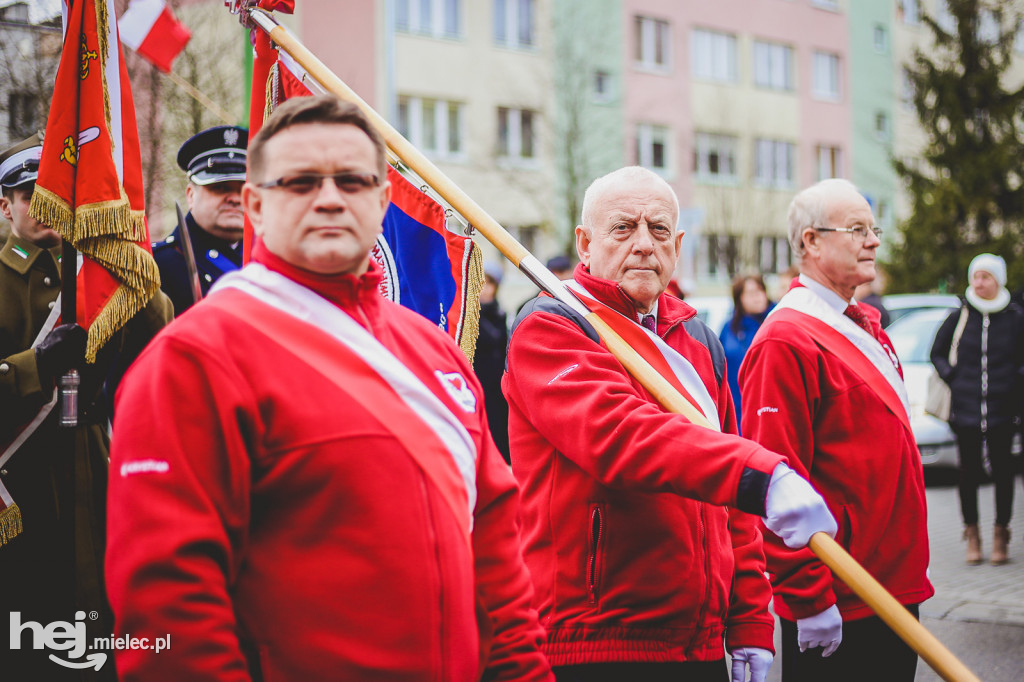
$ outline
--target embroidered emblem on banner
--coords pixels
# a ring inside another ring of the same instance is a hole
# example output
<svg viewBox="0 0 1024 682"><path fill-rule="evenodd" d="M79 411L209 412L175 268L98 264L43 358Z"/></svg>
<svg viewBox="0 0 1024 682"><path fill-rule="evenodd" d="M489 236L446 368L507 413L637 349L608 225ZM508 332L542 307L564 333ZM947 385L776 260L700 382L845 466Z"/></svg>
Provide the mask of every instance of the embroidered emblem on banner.
<svg viewBox="0 0 1024 682"><path fill-rule="evenodd" d="M435 370L435 375L452 399L466 412L471 413L475 411L477 402L476 396L472 392L463 376L457 372L453 372L445 373L440 370Z"/></svg>

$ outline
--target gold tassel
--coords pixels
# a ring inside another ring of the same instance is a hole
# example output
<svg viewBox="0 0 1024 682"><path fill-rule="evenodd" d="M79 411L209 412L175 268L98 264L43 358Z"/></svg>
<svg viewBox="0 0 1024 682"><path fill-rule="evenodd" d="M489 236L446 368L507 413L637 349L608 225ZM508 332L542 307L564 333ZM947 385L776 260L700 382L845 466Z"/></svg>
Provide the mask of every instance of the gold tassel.
<svg viewBox="0 0 1024 682"><path fill-rule="evenodd" d="M269 72L265 89L265 106L263 116L264 122L268 118L277 107L279 102L278 94L279 84L279 64L275 62L272 66Z"/></svg>
<svg viewBox="0 0 1024 682"><path fill-rule="evenodd" d="M466 279L463 283L465 294L464 299L462 328L459 340L459 345L471 364L475 355L476 344L479 334L480 296L484 282L483 258L480 249L471 240L468 245L472 249L467 270Z"/></svg>
<svg viewBox="0 0 1024 682"><path fill-rule="evenodd" d="M0 547L9 542L23 531L22 518L20 510L16 503L12 503L11 505L0 512Z"/></svg>

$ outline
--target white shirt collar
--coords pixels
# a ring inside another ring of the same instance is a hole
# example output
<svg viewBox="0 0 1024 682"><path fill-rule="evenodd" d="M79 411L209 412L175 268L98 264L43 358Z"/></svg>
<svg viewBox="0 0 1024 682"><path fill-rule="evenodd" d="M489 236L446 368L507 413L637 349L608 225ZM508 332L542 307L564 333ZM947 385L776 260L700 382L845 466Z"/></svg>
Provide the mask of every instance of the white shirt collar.
<svg viewBox="0 0 1024 682"><path fill-rule="evenodd" d="M658 301L656 300L650 311L646 314L638 312L636 321L640 324L642 324L642 320L649 315L653 315L656 321L657 320L658 310Z"/></svg>
<svg viewBox="0 0 1024 682"><path fill-rule="evenodd" d="M826 302L828 306L840 314L844 314L847 306L857 304L853 299L846 301L832 290L802 272L798 277L799 282L816 294Z"/></svg>

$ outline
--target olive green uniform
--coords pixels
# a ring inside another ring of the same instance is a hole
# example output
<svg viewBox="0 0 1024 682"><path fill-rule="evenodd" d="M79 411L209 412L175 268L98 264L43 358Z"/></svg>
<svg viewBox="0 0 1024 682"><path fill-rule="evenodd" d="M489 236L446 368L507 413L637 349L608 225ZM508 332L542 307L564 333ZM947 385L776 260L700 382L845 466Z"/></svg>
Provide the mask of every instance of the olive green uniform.
<svg viewBox="0 0 1024 682"><path fill-rule="evenodd" d="M99 613L99 619L86 618L88 637L107 636L113 631L104 596L102 563L105 540L105 498L108 452L106 401L101 393L105 379L120 377L127 364L172 316L170 301L160 292L101 351L96 364L78 368L81 374L79 427L59 428L57 405L0 470L0 478L20 510L24 530L0 548L0 668L3 679L113 679L113 662L108 662L99 673L67 670L48 660L49 650L31 650L31 633L23 632L20 652L8 649L9 611L21 611L21 622L75 621L76 610ZM53 396L53 384L41 385L32 345L55 304L61 285L60 248L44 249L12 235L0 251L0 453Z"/></svg>

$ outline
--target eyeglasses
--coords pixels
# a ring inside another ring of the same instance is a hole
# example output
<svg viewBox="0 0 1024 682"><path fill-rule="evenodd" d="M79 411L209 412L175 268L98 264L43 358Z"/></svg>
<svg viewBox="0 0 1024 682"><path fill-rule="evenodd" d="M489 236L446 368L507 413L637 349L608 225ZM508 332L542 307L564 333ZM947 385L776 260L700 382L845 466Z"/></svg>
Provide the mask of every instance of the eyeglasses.
<svg viewBox="0 0 1024 682"><path fill-rule="evenodd" d="M281 188L295 195L308 195L313 192L320 190L325 179L330 178L339 191L348 194L356 194L380 185L380 181L376 174L365 172L341 172L324 174L318 173L306 173L284 176L275 180L255 184L258 188L271 189Z"/></svg>
<svg viewBox="0 0 1024 682"><path fill-rule="evenodd" d="M878 227L867 228L867 226L858 224L853 227L845 228L837 228L812 226L812 228L818 231L835 232L841 232L853 234L855 238L862 242L866 240L869 231L880 239L883 232L882 228Z"/></svg>

